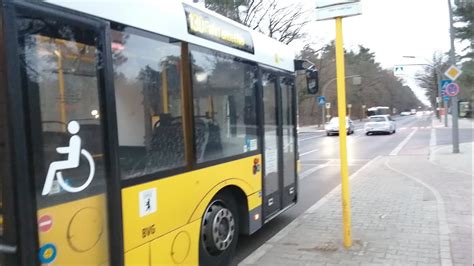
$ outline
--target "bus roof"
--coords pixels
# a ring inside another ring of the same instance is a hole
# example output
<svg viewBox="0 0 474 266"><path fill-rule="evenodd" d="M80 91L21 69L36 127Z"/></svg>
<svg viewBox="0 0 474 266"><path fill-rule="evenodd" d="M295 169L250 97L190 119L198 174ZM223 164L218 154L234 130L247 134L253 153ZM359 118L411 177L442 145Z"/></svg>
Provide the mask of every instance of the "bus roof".
<svg viewBox="0 0 474 266"><path fill-rule="evenodd" d="M369 111L376 111L381 109L386 110L387 110L390 108L386 106L376 106L378 107L373 107L366 109Z"/></svg>
<svg viewBox="0 0 474 266"><path fill-rule="evenodd" d="M295 50L286 45L216 13L184 0L141 0L137 1L127 0L101 1L81 1L59 0L45 0L46 2L69 9L81 12L112 21L159 34L176 39L209 48L277 68L293 72L294 66ZM187 17L184 6L189 6L192 10L196 10L207 19L209 18L222 24L228 28L234 29L249 35L253 44L254 53L241 50L207 39L189 33L189 27Z"/></svg>

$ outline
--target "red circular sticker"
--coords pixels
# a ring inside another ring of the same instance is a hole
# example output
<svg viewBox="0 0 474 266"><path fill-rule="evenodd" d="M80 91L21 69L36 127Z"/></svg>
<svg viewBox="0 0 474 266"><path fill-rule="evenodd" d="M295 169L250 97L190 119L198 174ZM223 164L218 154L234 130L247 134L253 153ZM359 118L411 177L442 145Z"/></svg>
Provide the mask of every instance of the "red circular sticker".
<svg viewBox="0 0 474 266"><path fill-rule="evenodd" d="M40 232L46 232L50 230L53 224L53 221L51 216L49 215L42 215L38 220L38 228Z"/></svg>

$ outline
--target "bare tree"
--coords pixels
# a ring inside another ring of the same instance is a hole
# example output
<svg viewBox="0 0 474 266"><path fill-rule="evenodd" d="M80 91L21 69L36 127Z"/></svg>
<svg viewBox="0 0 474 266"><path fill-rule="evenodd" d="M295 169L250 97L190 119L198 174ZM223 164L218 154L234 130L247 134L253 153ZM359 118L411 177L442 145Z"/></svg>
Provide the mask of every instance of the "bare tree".
<svg viewBox="0 0 474 266"><path fill-rule="evenodd" d="M309 19L306 17L307 13L301 4L286 6L279 5L277 0L273 0L268 7L266 11L268 15L268 21L262 21L258 27L260 31L275 39L287 44L291 43L294 39L302 39L306 34L302 31L305 25L309 23Z"/></svg>
<svg viewBox="0 0 474 266"><path fill-rule="evenodd" d="M425 89L425 93L431 102L432 106L436 106L436 98L438 95L438 75L441 73L437 70L446 69L448 65L447 61L444 55L439 53L434 53L430 63L426 66L422 72L416 75L416 80L419 86ZM439 78L442 79L442 77Z"/></svg>

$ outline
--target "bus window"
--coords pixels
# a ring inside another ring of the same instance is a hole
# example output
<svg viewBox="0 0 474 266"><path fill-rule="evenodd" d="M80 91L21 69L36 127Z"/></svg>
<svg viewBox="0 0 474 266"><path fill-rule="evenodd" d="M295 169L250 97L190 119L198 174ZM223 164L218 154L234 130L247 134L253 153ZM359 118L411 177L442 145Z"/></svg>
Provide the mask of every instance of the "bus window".
<svg viewBox="0 0 474 266"><path fill-rule="evenodd" d="M257 135L256 104L256 67L230 56L195 46L191 46L193 91L194 117L194 131L197 163L238 155L258 150Z"/></svg>
<svg viewBox="0 0 474 266"><path fill-rule="evenodd" d="M112 51L114 62L114 78L121 172L122 178L131 178L155 173L162 170L185 166L184 138L182 119L181 89L180 80L180 43L170 43L170 39L150 34L139 33L135 30L126 28L120 30L112 31Z"/></svg>

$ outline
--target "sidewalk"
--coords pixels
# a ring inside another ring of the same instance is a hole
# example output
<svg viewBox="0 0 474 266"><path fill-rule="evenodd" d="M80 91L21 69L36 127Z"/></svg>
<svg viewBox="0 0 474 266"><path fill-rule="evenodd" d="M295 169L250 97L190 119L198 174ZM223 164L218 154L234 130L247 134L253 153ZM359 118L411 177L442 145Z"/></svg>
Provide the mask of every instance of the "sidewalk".
<svg viewBox="0 0 474 266"><path fill-rule="evenodd" d="M429 156L423 155L389 156L376 158L351 176L352 232L353 246L346 250L342 245L342 222L340 193L340 187L336 188L244 260L240 265L472 265L472 198L472 163L473 143L461 144L461 154L452 155L450 146L436 146Z"/></svg>
<svg viewBox="0 0 474 266"><path fill-rule="evenodd" d="M458 121L458 126L460 129L463 128L474 128L474 119L466 118L459 118ZM436 127L444 127L444 119L445 117L443 116L441 121L435 117L433 117L433 120L435 124L436 122ZM452 116L450 115L448 115L448 125L450 129L452 126Z"/></svg>

